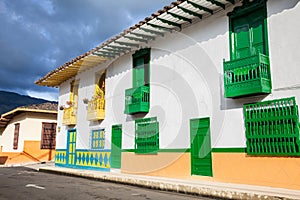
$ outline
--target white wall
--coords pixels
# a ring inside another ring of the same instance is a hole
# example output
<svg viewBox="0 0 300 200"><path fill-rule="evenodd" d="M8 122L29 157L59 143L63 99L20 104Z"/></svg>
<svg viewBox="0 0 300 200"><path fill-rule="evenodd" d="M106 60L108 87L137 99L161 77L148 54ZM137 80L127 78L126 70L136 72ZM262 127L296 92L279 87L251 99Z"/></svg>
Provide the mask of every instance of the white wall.
<svg viewBox="0 0 300 200"><path fill-rule="evenodd" d="M48 116L44 114L30 113L23 113L19 115L18 115L12 119L0 137L0 146L3 146L2 151L5 152L22 152L24 148L24 141L41 141L42 122L56 123L56 118L54 115ZM20 123L19 136L18 143L18 147L17 149L13 149L14 134L15 126L16 123Z"/></svg>
<svg viewBox="0 0 300 200"><path fill-rule="evenodd" d="M159 37L154 41L149 43L147 47L151 47L150 82L150 111L145 115L138 115L132 116L124 114L124 101L125 89L132 87L132 53L123 56L111 63L106 63L81 73L75 79L80 79L79 94L79 104L77 130L78 136L77 148L90 148L89 139L91 130L99 128L106 128L106 137L110 142L111 134L111 125L118 124L123 124L123 149L134 149L134 120L141 117L158 117L160 132L160 148L190 148L189 129L189 119L209 116L211 120L211 138L213 147L245 147L245 137L243 121L243 103L293 96L300 102L299 86L300 58L298 54L300 50L300 29L297 22L300 17L300 10L299 1L290 1L268 0L268 26L273 92L269 95L235 99L224 99L223 83L223 59L229 60L229 49L228 18L225 12L218 13L211 17L189 27L178 33L166 34L163 38ZM106 118L101 122L90 122L86 121L87 106L81 102L84 97L90 98L94 91L95 73L107 67L106 84ZM70 80L60 86L60 102L67 101ZM57 148L66 148L66 128L62 126L58 139ZM110 148L110 144L106 141L106 148Z"/></svg>

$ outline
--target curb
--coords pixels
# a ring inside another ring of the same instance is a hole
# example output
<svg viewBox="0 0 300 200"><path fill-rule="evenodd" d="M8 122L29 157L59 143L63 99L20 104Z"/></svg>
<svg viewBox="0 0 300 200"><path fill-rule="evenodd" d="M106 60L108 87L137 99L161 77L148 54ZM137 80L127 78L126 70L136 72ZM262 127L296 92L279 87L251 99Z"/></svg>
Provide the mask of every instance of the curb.
<svg viewBox="0 0 300 200"><path fill-rule="evenodd" d="M135 186L158 190L187 194L200 196L205 197L211 197L221 199L250 199L261 200L272 199L276 200L280 199L282 200L299 199L300 196L286 193L278 194L273 193L266 194L268 192L243 189L228 187L219 187L211 185L203 185L181 182L183 183L176 183L176 181L168 180L150 180L146 177L142 177L138 175L129 175L132 177L116 174L95 173L86 171L86 172L71 170L65 171L57 169L41 168L37 171L56 174L61 175L86 178L101 181Z"/></svg>

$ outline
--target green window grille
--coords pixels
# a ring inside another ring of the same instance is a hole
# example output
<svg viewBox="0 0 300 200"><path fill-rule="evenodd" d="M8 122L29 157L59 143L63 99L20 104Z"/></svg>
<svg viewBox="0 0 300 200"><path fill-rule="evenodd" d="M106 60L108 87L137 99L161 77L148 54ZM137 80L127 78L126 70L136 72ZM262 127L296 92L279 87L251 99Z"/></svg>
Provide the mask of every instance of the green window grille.
<svg viewBox="0 0 300 200"><path fill-rule="evenodd" d="M99 129L101 130L94 130L92 131L91 140L91 149L104 149L105 145L105 130L103 129Z"/></svg>
<svg viewBox="0 0 300 200"><path fill-rule="evenodd" d="M259 155L282 156L300 156L299 146L300 148L299 126L298 107L296 104L295 97L290 98L286 98L269 101L267 101L251 104L244 104L244 110L245 124L247 143L247 153L251 155Z"/></svg>
<svg viewBox="0 0 300 200"><path fill-rule="evenodd" d="M132 82L133 88L126 89L125 94L125 109L124 113L126 114L145 113L149 112L150 93L149 82L149 72L150 54L150 50L151 49L147 48L146 49L142 49L133 54L133 84Z"/></svg>
<svg viewBox="0 0 300 200"><path fill-rule="evenodd" d="M230 45L230 61L223 61L224 73L224 81L225 97L229 98L267 93L271 93L271 80L270 65L268 53L267 21L266 0L255 0L252 2L245 0L243 6L235 8L233 12L229 13Z"/></svg>
<svg viewBox="0 0 300 200"><path fill-rule="evenodd" d="M156 154L159 149L159 121L158 123L156 116L152 118L141 119L135 120L135 152L139 154Z"/></svg>

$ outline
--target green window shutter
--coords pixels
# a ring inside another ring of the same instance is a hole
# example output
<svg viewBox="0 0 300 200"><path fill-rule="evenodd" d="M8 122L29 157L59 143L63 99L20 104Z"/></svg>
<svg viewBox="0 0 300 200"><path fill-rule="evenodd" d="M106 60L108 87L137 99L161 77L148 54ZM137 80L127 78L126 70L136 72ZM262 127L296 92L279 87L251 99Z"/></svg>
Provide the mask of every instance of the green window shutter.
<svg viewBox="0 0 300 200"><path fill-rule="evenodd" d="M113 125L112 128L112 138L111 155L111 167L114 168L121 168L121 161L122 143L122 125Z"/></svg>
<svg viewBox="0 0 300 200"><path fill-rule="evenodd" d="M300 148L299 125L299 121L298 106L296 105L295 96L290 98L286 98L267 101L251 104L244 104L244 113L246 134L247 142L247 153L251 155L285 156L300 156Z"/></svg>
<svg viewBox="0 0 300 200"><path fill-rule="evenodd" d="M252 13L249 18L251 18L251 30L251 46L252 50L251 55L257 55L258 53L262 53L266 55L268 55L266 51L267 40L268 39L264 38L264 13L263 9L257 11Z"/></svg>
<svg viewBox="0 0 300 200"><path fill-rule="evenodd" d="M257 0L252 3L245 3L244 6L236 8L231 14L229 14L230 18L231 46L232 49L231 54L231 59L235 59L244 58L262 53L263 54L268 55L267 48L268 44L267 35L267 27L265 22L266 20L266 8L265 1L261 0Z"/></svg>
<svg viewBox="0 0 300 200"><path fill-rule="evenodd" d="M139 57L135 59L134 60L133 77L133 86L134 88L137 87L143 86L145 83L145 72L144 61L144 57Z"/></svg>
<svg viewBox="0 0 300 200"><path fill-rule="evenodd" d="M138 87L149 84L149 72L150 54L150 48L147 48L139 50L132 56L133 58L133 88Z"/></svg>
<svg viewBox="0 0 300 200"><path fill-rule="evenodd" d="M212 176L213 175L212 170L212 160L211 149L210 128L210 118L202 118L200 119L191 119L190 122L190 131L191 153L191 174L198 175L208 176Z"/></svg>
<svg viewBox="0 0 300 200"><path fill-rule="evenodd" d="M141 154L156 154L159 149L159 124L156 117L152 117L154 118L139 119L135 121L135 152Z"/></svg>
<svg viewBox="0 0 300 200"><path fill-rule="evenodd" d="M250 56L250 43L249 26L247 23L247 18L239 18L235 20L234 20L232 24L233 24L233 30L234 46L234 50L232 58L234 59L243 58Z"/></svg>

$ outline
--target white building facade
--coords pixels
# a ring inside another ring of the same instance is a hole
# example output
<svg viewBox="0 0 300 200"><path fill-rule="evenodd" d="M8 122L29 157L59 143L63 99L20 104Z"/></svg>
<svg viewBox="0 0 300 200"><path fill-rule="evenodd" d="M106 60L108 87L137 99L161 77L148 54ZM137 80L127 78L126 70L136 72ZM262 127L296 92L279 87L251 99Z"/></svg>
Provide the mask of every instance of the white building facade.
<svg viewBox="0 0 300 200"><path fill-rule="evenodd" d="M299 125L297 104L300 100L299 83L300 45L300 28L297 23L300 18L300 4L298 0L282 1L278 0L230 1L194 1L175 1L169 8L162 10L85 54L68 63L39 80L36 84L59 87L59 104L61 108L58 114L58 131L56 141L56 164L60 166L109 171L116 168L122 173L129 173L179 178L218 181L300 189L298 172L300 168Z"/></svg>

